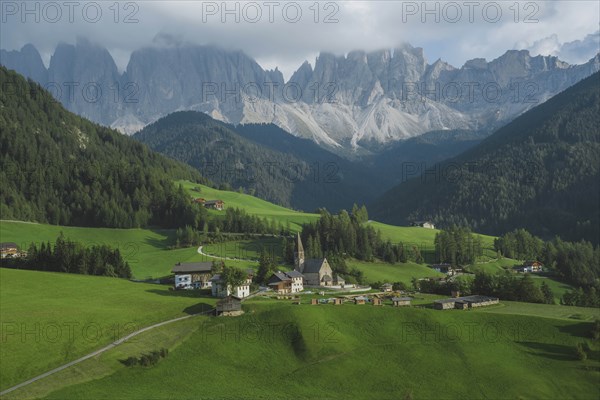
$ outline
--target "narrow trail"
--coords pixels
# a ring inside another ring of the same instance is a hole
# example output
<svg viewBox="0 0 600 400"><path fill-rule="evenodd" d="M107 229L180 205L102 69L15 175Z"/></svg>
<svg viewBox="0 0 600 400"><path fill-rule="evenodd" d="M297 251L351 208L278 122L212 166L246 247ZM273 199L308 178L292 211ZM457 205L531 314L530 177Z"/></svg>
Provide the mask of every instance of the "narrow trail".
<svg viewBox="0 0 600 400"><path fill-rule="evenodd" d="M152 325L138 330L100 349L86 355L80 358L58 367L21 383L5 390L0 393L0 397L15 390L19 389L39 380L66 369L114 348L132 338L140 334L156 328L162 326L175 322L187 319L195 316L207 314L213 311L213 308L211 310L176 318L158 323Z"/></svg>

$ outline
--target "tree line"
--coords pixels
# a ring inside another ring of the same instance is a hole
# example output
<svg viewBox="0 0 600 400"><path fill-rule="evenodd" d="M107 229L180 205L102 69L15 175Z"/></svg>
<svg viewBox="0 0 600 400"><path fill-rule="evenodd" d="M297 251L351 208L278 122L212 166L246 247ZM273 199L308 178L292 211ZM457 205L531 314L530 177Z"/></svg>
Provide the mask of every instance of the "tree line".
<svg viewBox="0 0 600 400"><path fill-rule="evenodd" d="M99 245L87 246L66 238L61 232L53 245L49 242L42 242L39 246L33 243L29 246L26 257L18 258L8 258L2 259L2 266L11 268L44 271L125 278L132 278L132 273L129 265L123 258L119 250L106 245Z"/></svg>
<svg viewBox="0 0 600 400"><path fill-rule="evenodd" d="M359 207L355 204L350 214L344 209L336 215L332 215L327 210L319 209L320 217L317 221L303 225L301 236L307 258L318 258L325 257L330 258L335 255L345 258L350 257L366 261L372 261L377 258L391 263L413 261L419 263L423 262L423 258L418 247L414 246L407 248L401 243L393 243L389 240L382 240L381 231L377 230L368 224L368 212L365 206Z"/></svg>
<svg viewBox="0 0 600 400"><path fill-rule="evenodd" d="M482 255L482 247L481 238L477 235L473 235L470 229L466 227L460 227L453 225L448 229L437 233L434 240L436 258L437 262L451 264L455 266L462 265L467 265L476 262L477 257Z"/></svg>
<svg viewBox="0 0 600 400"><path fill-rule="evenodd" d="M532 277L528 274L519 277L508 271L502 274L489 274L478 270L475 274L474 279L457 279L450 281L433 279L423 280L413 279L412 284L414 289L426 293L432 293L444 295L450 295L452 291L458 291L462 295L469 295L474 294L492 296L505 300L538 303L555 304L554 293L545 281L538 287Z"/></svg>

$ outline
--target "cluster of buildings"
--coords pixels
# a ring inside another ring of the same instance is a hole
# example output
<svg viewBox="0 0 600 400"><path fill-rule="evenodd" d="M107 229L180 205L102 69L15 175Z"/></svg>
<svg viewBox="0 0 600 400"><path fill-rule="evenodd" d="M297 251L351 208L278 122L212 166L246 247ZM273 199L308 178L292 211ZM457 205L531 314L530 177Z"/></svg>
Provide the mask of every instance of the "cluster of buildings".
<svg viewBox="0 0 600 400"><path fill-rule="evenodd" d="M27 255L27 253L23 251L20 251L17 244L13 242L3 242L1 243L0 244L0 258L10 258L23 257Z"/></svg>
<svg viewBox="0 0 600 400"><path fill-rule="evenodd" d="M175 281L174 285L175 289L211 289L212 296L219 297L225 297L233 295L239 298L244 298L250 296L250 287L254 273L253 270L246 270L246 279L243 284L232 288L231 285L225 286L222 281L220 274L213 274L213 262L190 262L188 263L178 263L173 267L171 272L175 275Z"/></svg>
<svg viewBox="0 0 600 400"><path fill-rule="evenodd" d="M203 198L196 198L195 197L194 202L199 204L203 206L208 209L212 209L222 211L224 208L224 201L219 199L213 200L207 200Z"/></svg>
<svg viewBox="0 0 600 400"><path fill-rule="evenodd" d="M410 224L410 226L427 228L428 229L435 229L435 226L433 222L429 221L412 221Z"/></svg>
<svg viewBox="0 0 600 400"><path fill-rule="evenodd" d="M298 233L294 261L294 270L285 272L278 271L272 274L268 280L268 285L276 294L291 294L298 293L304 290L305 286L316 287L345 287L345 281L341 276L334 274L326 258L312 259L306 259L302 242ZM188 263L179 263L174 266L171 271L175 276L175 289L211 289L214 297L225 297L231 295L241 298L249 296L253 273L252 269L247 271L247 279L244 284L233 288L223 286L220 274L213 274L212 262L192 262Z"/></svg>
<svg viewBox="0 0 600 400"><path fill-rule="evenodd" d="M528 273L536 273L543 272L543 265L541 262L537 261L526 261L522 265L515 268L517 272Z"/></svg>

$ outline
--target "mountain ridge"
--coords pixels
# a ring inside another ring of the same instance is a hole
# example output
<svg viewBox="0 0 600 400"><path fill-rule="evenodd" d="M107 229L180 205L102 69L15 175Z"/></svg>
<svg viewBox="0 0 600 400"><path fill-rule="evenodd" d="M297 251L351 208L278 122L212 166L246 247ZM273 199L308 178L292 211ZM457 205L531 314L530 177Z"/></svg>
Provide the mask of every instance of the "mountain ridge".
<svg viewBox="0 0 600 400"><path fill-rule="evenodd" d="M39 53L29 44L20 51L0 51L1 63L43 84L53 83L64 86L65 82L79 82L72 99L62 92L59 99L68 109L97 122L131 134L171 112L189 110L205 112L215 118L231 124L273 123L296 136L307 138L341 155L370 154L381 145L433 131L460 129L482 130L497 128L520 114L600 69L600 55L585 64L572 66L548 55L531 57L527 51L510 50L495 60L472 59L458 69L440 60L428 65L423 49L405 44L395 49L369 52L353 51L344 56L321 52L314 66L305 61L286 83L278 70L265 70L254 60L241 51L227 51L214 46L185 45L165 48L147 47L134 51L124 72L120 75L107 49L80 38L75 45L60 44L57 48L45 73L40 67ZM96 101L83 91L90 82L101 88L103 95ZM494 89L502 94L496 98L491 94ZM469 87L477 87L471 94Z"/></svg>

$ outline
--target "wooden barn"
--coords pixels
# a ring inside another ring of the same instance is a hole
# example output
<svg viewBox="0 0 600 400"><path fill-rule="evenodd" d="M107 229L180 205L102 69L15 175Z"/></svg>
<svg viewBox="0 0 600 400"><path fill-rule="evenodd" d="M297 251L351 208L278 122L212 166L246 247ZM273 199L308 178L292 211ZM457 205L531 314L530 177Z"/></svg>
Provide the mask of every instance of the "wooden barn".
<svg viewBox="0 0 600 400"><path fill-rule="evenodd" d="M216 307L216 315L234 315L242 312L241 298L234 296L227 296L217 302Z"/></svg>
<svg viewBox="0 0 600 400"><path fill-rule="evenodd" d="M410 297L394 297L393 296L392 301L394 307L409 306L411 305L412 298Z"/></svg>

